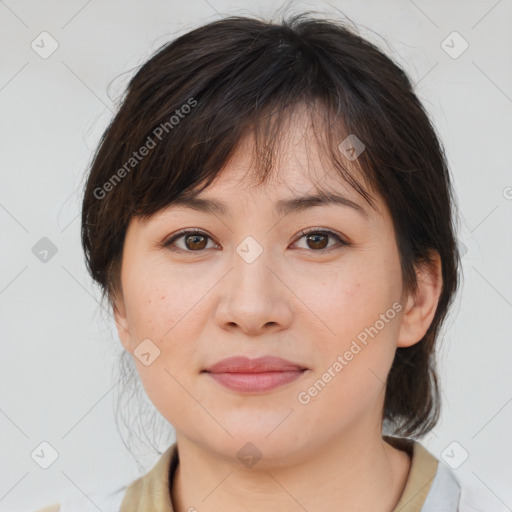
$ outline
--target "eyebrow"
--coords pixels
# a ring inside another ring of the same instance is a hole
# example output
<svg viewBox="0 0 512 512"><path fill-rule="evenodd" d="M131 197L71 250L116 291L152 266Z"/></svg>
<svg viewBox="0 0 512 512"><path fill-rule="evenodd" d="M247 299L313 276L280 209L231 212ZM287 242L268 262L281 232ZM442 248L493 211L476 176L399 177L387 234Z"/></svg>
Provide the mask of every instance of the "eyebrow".
<svg viewBox="0 0 512 512"><path fill-rule="evenodd" d="M348 207L353 209L366 219L370 216L366 209L357 203L347 197L340 194L326 191L320 191L315 195L309 195L280 200L275 203L274 209L277 214L283 216L304 211L315 206L324 206L335 205ZM209 199L191 196L192 197L180 197L174 200L169 206L179 206L210 214L231 215L229 208L223 203L213 199Z"/></svg>

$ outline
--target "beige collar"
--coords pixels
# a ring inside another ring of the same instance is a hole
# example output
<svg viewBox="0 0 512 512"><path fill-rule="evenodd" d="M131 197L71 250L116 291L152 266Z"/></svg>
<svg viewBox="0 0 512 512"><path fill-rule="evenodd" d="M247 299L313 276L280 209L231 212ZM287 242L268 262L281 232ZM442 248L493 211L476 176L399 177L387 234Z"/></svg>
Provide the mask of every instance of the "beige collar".
<svg viewBox="0 0 512 512"><path fill-rule="evenodd" d="M178 452L176 442L163 453L158 461L150 471L130 484L123 498L121 505L120 512L174 512L170 498L169 481L169 475L171 482L179 462ZM410 472L402 495L398 503L392 512L420 512L428 494L435 476L438 464L438 460L420 444L413 440L389 437L384 438L392 445L409 453L412 457Z"/></svg>
<svg viewBox="0 0 512 512"><path fill-rule="evenodd" d="M392 512L420 512L432 485L438 466L438 460L419 443L410 439L385 436L385 439L396 448L406 451L411 457L411 465L405 487L399 500Z"/></svg>

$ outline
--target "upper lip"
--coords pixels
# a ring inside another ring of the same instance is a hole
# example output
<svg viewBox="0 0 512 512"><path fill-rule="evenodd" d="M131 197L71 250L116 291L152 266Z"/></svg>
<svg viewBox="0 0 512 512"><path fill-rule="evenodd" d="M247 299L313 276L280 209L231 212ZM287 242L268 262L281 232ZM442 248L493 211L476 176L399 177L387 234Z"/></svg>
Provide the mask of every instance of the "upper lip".
<svg viewBox="0 0 512 512"><path fill-rule="evenodd" d="M274 372L306 370L304 366L279 357L271 356L267 356L251 359L244 356L237 356L224 359L203 370L210 373L251 373Z"/></svg>

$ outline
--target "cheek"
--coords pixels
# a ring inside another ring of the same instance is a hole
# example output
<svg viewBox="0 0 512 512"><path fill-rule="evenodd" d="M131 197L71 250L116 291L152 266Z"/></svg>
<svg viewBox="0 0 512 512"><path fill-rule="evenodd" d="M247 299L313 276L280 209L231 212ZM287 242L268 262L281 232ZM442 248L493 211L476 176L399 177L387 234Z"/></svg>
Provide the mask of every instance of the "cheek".
<svg viewBox="0 0 512 512"><path fill-rule="evenodd" d="M385 314L400 297L401 279L398 262L393 258L382 258L380 264L368 258L354 256L333 268L318 273L309 278L307 272L301 283L300 295L322 323L322 329L334 343L322 343L320 350L332 347L337 350L345 348L346 342L373 325ZM386 328L381 330L388 330L390 323L386 322ZM389 313L394 317L394 310Z"/></svg>
<svg viewBox="0 0 512 512"><path fill-rule="evenodd" d="M197 318L201 311L201 298L204 294L205 287L202 280L194 285L195 280L187 280L157 265L145 264L138 268L132 267L123 285L133 356L142 383L150 399L160 411L166 411L170 402L176 414L186 402L187 395L181 386L189 388L191 375L197 370L193 365L197 357L197 347L193 341L200 338L202 322ZM145 361L139 354L150 353Z"/></svg>
<svg viewBox="0 0 512 512"><path fill-rule="evenodd" d="M197 346L193 343L201 335L201 322L197 320L201 310L201 297L206 289L197 282L197 286L187 286L184 278L164 271L156 266L147 265L130 274L130 280L126 282L125 291L128 319L131 333L132 345L135 349L144 340L151 340L150 351L156 355L149 365L144 364L134 353L134 359L140 379L148 397L155 406L173 425L177 418L188 417L191 405L190 396L183 390L191 389L190 380L196 370L193 364L197 356Z"/></svg>
<svg viewBox="0 0 512 512"><path fill-rule="evenodd" d="M149 338L156 343L170 346L183 325L190 324L190 318L194 316L200 308L201 297L208 288L208 283L196 276L188 276L182 272L178 272L169 265L164 265L149 261L141 261L138 265L132 266L127 275L123 286L129 323L133 334L140 339Z"/></svg>
<svg viewBox="0 0 512 512"><path fill-rule="evenodd" d="M401 281L399 263L391 250L388 257L375 258L374 253L370 258L362 257L356 258L322 276L315 287L305 286L304 290L310 290L304 302L315 305L312 309L316 315L308 315L313 323L317 317L322 320L321 331L324 335L315 337L315 351L318 356L316 369L307 384L317 386L312 395L321 390L312 400L326 406L325 414L337 416L340 411L328 410L331 399L351 410L356 410L376 397L382 390L395 353L399 324L399 314L402 307L397 301L400 297Z"/></svg>

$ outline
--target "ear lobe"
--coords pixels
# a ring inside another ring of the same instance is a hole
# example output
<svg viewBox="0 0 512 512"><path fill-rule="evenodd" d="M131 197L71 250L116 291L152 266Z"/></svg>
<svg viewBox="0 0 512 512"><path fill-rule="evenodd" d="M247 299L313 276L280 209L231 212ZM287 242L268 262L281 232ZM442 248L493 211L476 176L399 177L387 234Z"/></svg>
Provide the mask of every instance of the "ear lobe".
<svg viewBox="0 0 512 512"><path fill-rule="evenodd" d="M431 324L434 317L442 290L442 270L441 259L437 251L432 250L430 256L431 262L422 263L416 267L416 273L418 284L418 288L415 294L408 294L407 299L407 305L401 321L397 345L399 347L409 347L420 341L423 337Z"/></svg>
<svg viewBox="0 0 512 512"><path fill-rule="evenodd" d="M125 305L123 299L115 299L113 302L113 313L118 334L120 340L125 349L129 352L131 352L130 335L127 318Z"/></svg>

